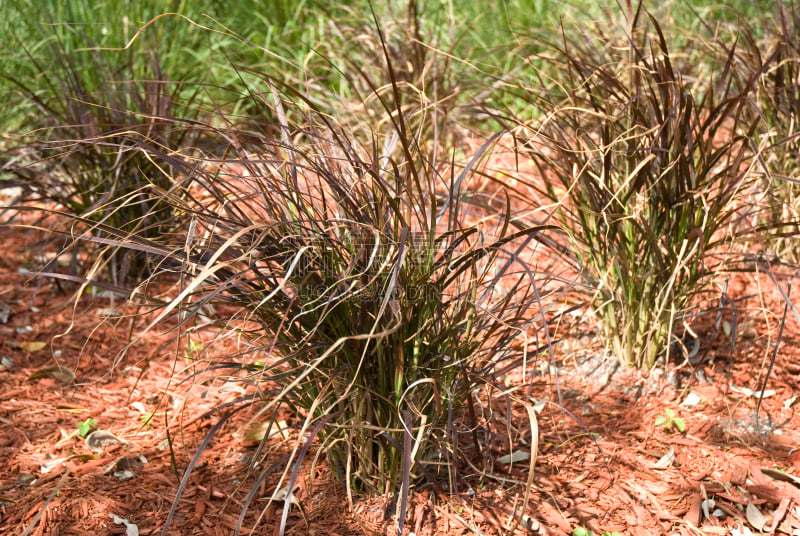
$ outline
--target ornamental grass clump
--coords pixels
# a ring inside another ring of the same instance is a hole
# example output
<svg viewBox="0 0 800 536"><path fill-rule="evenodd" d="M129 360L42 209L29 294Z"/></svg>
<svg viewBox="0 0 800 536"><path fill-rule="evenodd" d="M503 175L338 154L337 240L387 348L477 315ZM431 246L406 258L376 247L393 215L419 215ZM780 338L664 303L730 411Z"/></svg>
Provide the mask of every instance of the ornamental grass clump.
<svg viewBox="0 0 800 536"><path fill-rule="evenodd" d="M10 177L6 184L19 186L31 200L50 202L48 209L73 219L73 225L57 255L74 253L79 242L73 240L76 236L93 237L95 270L107 269L111 281L118 285L140 280L148 271L146 256L139 252L110 247L104 238L136 235L143 238L156 239L173 231L180 224L171 206L164 202L163 194L174 187L176 176L174 162L187 159L180 151L189 150L196 143L199 131L192 126L200 110L195 101L200 93L198 84L181 83L162 70L162 58L157 49L144 46L144 37L128 50L106 50L92 47L92 42L84 42L82 47L55 31L31 50L24 49L35 76L17 77L21 72L3 73L5 85L14 88L18 112L24 117L0 156Z"/></svg>
<svg viewBox="0 0 800 536"><path fill-rule="evenodd" d="M751 139L758 124L748 112L747 86L738 92L727 82L731 65L721 65L708 82L691 84L674 67L666 39L658 23L641 6L629 16L626 30L614 25L608 34L597 25L565 34L562 43L552 45L553 57L565 74L561 88L548 88L546 96L537 96L535 102L545 110L544 119L523 129L526 137L525 151L537 165L541 178L535 186L562 230L550 246L570 262L585 285L587 299L598 320L603 337L615 356L627 366L650 368L674 345L676 327L690 320L689 312L710 285L732 243L746 233L751 209L742 196L753 186Z"/></svg>
<svg viewBox="0 0 800 536"><path fill-rule="evenodd" d="M373 133L371 143L364 145L304 95L264 75L261 92L252 94L264 117L278 118L274 136L242 131L229 120L225 129L206 128L229 146L224 161L209 161L186 170L191 180L165 198L173 210L190 220L183 243L171 250L162 248L161 274L179 272L183 287L173 300L163 303L149 330L177 312L181 332L190 330L210 306L221 337L235 333L247 342L247 352L211 364L212 370L245 371L264 388L228 406L219 426L234 412L250 406L269 422L280 408L291 408L301 423L297 432L309 441L284 462L291 490L311 441L317 439L330 465L349 490L379 493L404 491L421 479L438 486L449 476L451 489L457 489L456 462L464 452L478 456L483 450L474 415L469 419L475 388L491 383L528 361L526 338L541 325L541 307L548 297L538 290L545 276L533 273L528 260L535 234L542 229L516 220L501 186L492 194L507 201L502 211L471 203L465 188L497 136L490 139L461 167L435 156L443 153L435 137L423 145L439 148L428 154L422 150L420 120L406 117L409 110L395 78L390 55L383 50L390 85L376 88L372 98L385 105L387 130ZM158 245L143 242L133 246L158 252ZM258 479L254 491L275 467L271 466ZM429 118L435 118L435 103L428 103Z"/></svg>
<svg viewBox="0 0 800 536"><path fill-rule="evenodd" d="M762 149L764 168L767 177L764 197L768 204L765 226L767 240L764 245L781 260L794 263L800 262L800 247L796 236L800 233L800 117L800 35L800 13L797 5L776 3L774 18L756 27L740 26L739 31L745 38L736 55L743 78L755 74L760 75L754 93L762 123L759 129L759 144ZM723 53L729 53L731 48L718 41Z"/></svg>

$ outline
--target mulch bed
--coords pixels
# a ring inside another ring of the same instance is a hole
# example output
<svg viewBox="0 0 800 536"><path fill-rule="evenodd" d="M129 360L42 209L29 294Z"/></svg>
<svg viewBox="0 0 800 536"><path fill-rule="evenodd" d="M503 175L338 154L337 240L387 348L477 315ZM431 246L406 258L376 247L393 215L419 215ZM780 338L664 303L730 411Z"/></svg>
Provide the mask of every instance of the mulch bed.
<svg viewBox="0 0 800 536"><path fill-rule="evenodd" d="M644 374L612 366L597 343L581 322L559 328L554 364L546 356L530 366L525 379L518 375L504 379L517 395L537 405L539 452L527 511L521 517L528 463L502 464L497 459L513 450L529 448L533 438L526 408L507 404L501 392L482 392L478 398L483 419L493 425L482 467L459 467L464 480L450 497L424 487L413 494L405 527L416 534L503 534L518 519L517 534L570 534L576 527L627 534L747 534L747 530L800 535L800 486L792 475L800 475L800 420L794 408L800 374L800 329L790 313L757 420L758 393L771 358L784 305L767 277L739 276L733 298L760 289L753 297L739 301L739 335L731 361L725 336L701 348L702 362ZM119 304L106 295L86 296L75 306L69 285L38 280L29 272L56 249L41 232L8 226L0 228L5 253L0 259L0 300L11 308L8 321L0 326L0 532L14 535L124 534L161 534L185 470L219 415L203 416L211 408L241 396L249 386L235 387L211 373L198 373L208 352L233 351L234 340L207 345L195 356L171 341L167 328L129 345L130 337L145 325L144 319L109 316ZM210 441L187 482L167 534L231 535L241 525L243 534L277 534L284 502L269 503L281 471L265 481L243 519L239 515L257 474L251 467L256 448L244 440L253 412L236 414ZM346 493L314 450L308 455L285 527L288 534L397 534L386 498L355 497L351 510ZM90 418L121 441L92 449L78 433L79 424ZM299 423L296 415L278 415L289 427L289 439L269 441L268 456L275 461L291 451ZM668 408L685 423L685 432L655 422ZM70 381L55 366L69 368L76 376Z"/></svg>

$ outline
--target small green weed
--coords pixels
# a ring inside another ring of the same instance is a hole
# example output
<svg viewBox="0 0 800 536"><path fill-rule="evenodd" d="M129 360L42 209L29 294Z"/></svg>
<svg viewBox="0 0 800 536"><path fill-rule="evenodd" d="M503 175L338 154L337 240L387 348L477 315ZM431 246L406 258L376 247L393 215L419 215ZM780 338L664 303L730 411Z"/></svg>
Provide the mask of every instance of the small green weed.
<svg viewBox="0 0 800 536"><path fill-rule="evenodd" d="M669 408L666 408L663 415L657 416L655 420L655 426L663 426L665 431L668 432L674 427L681 433L685 432L686 428L685 421L681 418L676 416L675 411Z"/></svg>
<svg viewBox="0 0 800 536"><path fill-rule="evenodd" d="M86 438L90 433L96 429L97 421L93 418L87 418L86 420L79 422L77 429L78 434L83 438Z"/></svg>
<svg viewBox="0 0 800 536"><path fill-rule="evenodd" d="M184 358L186 363L188 364L195 360L200 352L205 348L202 342L197 340L189 339L186 343L184 350Z"/></svg>
<svg viewBox="0 0 800 536"><path fill-rule="evenodd" d="M591 536L594 534L591 530L581 526L575 528L572 532L572 536ZM615 531L606 531L602 533L602 536L622 536L621 532Z"/></svg>

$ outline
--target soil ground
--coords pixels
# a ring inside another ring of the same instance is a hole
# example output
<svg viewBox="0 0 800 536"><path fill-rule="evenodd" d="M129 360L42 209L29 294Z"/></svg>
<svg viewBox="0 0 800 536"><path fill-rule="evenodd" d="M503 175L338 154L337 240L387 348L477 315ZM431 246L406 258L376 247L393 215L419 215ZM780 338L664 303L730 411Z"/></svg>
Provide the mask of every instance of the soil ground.
<svg viewBox="0 0 800 536"><path fill-rule="evenodd" d="M769 277L748 275L733 280L729 292L736 305L738 330L732 357L730 340L721 331L715 341L708 341L715 318L706 319L696 364L676 364L647 374L618 368L603 353L587 321L554 328L555 354L532 363L525 373L504 380L537 409L539 448L527 510L521 515L530 463L500 464L501 456L531 447L532 433L526 409L512 405L510 415L501 392L481 392L477 398L486 421L492 424L482 468L463 467L456 492L445 496L428 487L414 490L405 527L418 535L506 534L514 520L522 521L515 534L567 535L577 528L637 535L747 534L747 530L800 535L800 450L800 416L796 415L800 359L800 329L790 312L757 416L758 396L777 338L783 304ZM8 318L0 327L0 532L15 535L130 534L161 534L187 466L211 429L219 422L219 414L203 416L209 409L243 395L248 384L221 382L221 374L195 374L209 352L223 352L234 340L190 349L172 344L168 333L153 335L128 346L129 337L142 329L145 320L113 316L119 304L106 295L87 296L75 306L69 284L34 278L31 273L57 246L42 232L1 226L0 301L8 305ZM233 535L256 472L250 470L256 449L245 437L254 413L241 412L220 427L189 477L166 534ZM388 499L353 497L353 508L319 452L312 449L303 467L294 505L286 520L286 534L397 534ZM241 522L243 534L278 534L284 502L269 502L280 474L264 481ZM286 424L289 441L268 441L268 456L277 461L297 440L298 417L288 412L277 417ZM92 449L78 433L80 423L90 418L116 438ZM682 433L675 422L655 425L669 410L686 425Z"/></svg>

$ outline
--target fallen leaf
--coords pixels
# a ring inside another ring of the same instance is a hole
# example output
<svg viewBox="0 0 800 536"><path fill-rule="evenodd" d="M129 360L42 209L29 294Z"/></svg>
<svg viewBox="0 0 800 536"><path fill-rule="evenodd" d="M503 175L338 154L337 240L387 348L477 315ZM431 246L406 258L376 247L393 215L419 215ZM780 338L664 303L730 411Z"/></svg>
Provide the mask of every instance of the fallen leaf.
<svg viewBox="0 0 800 536"><path fill-rule="evenodd" d="M756 398L765 398L773 396L777 393L773 390L764 390L762 395L761 390L753 390L749 388L745 387L738 387L729 383L729 387L731 391L751 397Z"/></svg>
<svg viewBox="0 0 800 536"><path fill-rule="evenodd" d="M269 422L256 422L251 425L242 440L246 444L260 443L263 440L269 426ZM272 424L269 437L270 438L280 435L284 440L289 438L287 422L280 420Z"/></svg>
<svg viewBox="0 0 800 536"><path fill-rule="evenodd" d="M76 454L72 456L72 458L82 462L86 462L94 460L100 459L100 457L94 454Z"/></svg>
<svg viewBox="0 0 800 536"><path fill-rule="evenodd" d="M135 473L129 470L124 470L120 471L114 471L113 476L119 480L126 480L135 478Z"/></svg>
<svg viewBox="0 0 800 536"><path fill-rule="evenodd" d="M653 466L654 469L665 469L671 466L675 459L675 452L673 446L670 446L668 452L663 455Z"/></svg>
<svg viewBox="0 0 800 536"><path fill-rule="evenodd" d="M517 450L510 454L502 456L497 458L497 462L503 464L508 464L526 461L530 459L530 455L527 451Z"/></svg>
<svg viewBox="0 0 800 536"><path fill-rule="evenodd" d="M711 516L711 512L713 511L716 506L715 500L711 498L705 498L701 503L701 508L703 515L705 519L710 520Z"/></svg>
<svg viewBox="0 0 800 536"><path fill-rule="evenodd" d="M58 365L43 368L35 371L29 376L29 379L51 378L65 385L73 382L75 378L73 371L69 368Z"/></svg>
<svg viewBox="0 0 800 536"><path fill-rule="evenodd" d="M531 399L534 403L533 407L536 414L540 414L548 402L548 400L546 399Z"/></svg>
<svg viewBox="0 0 800 536"><path fill-rule="evenodd" d="M757 507L755 507L752 503L748 503L745 511L747 520L756 530L761 531L766 526L767 520Z"/></svg>
<svg viewBox="0 0 800 536"><path fill-rule="evenodd" d="M271 501L285 502L287 497L289 494L288 487L286 488L276 489L271 497ZM290 502L291 504L299 506L299 503L294 493L291 495Z"/></svg>
<svg viewBox="0 0 800 536"><path fill-rule="evenodd" d="M125 525L126 529L126 536L139 536L138 525L131 523L126 519L116 515L112 513L111 517L115 524L120 525Z"/></svg>
<svg viewBox="0 0 800 536"><path fill-rule="evenodd" d="M39 351L43 349L47 346L47 342L41 341L32 341L30 342L21 342L18 344L19 348L27 352L31 353Z"/></svg>
<svg viewBox="0 0 800 536"><path fill-rule="evenodd" d="M118 444L127 444L127 442L115 436L110 432L103 430L96 430L85 437L85 444L90 448L94 450L102 450L107 447Z"/></svg>
<svg viewBox="0 0 800 536"><path fill-rule="evenodd" d="M730 322L726 320L722 323L723 332L724 332L726 336L730 336L732 327Z"/></svg>
<svg viewBox="0 0 800 536"><path fill-rule="evenodd" d="M248 430L245 434L243 438L243 442L248 444L261 442L265 436L267 428L269 424L268 422L256 422L251 425Z"/></svg>
<svg viewBox="0 0 800 536"><path fill-rule="evenodd" d="M689 407L697 405L702 399L694 392L690 392L687 396L681 403L680 405L684 407Z"/></svg>
<svg viewBox="0 0 800 536"><path fill-rule="evenodd" d="M533 518L527 514L523 514L520 521L520 525L524 528L534 533L539 533L541 525L538 520Z"/></svg>
<svg viewBox="0 0 800 536"><path fill-rule="evenodd" d="M761 467L761 472L765 475L770 477L776 480L787 482L800 486L800 478L794 475L775 469L765 467Z"/></svg>
<svg viewBox="0 0 800 536"><path fill-rule="evenodd" d="M40 469L41 473L45 474L50 472L56 467L67 461L70 458L57 458L55 459L51 459L44 462L40 465Z"/></svg>

